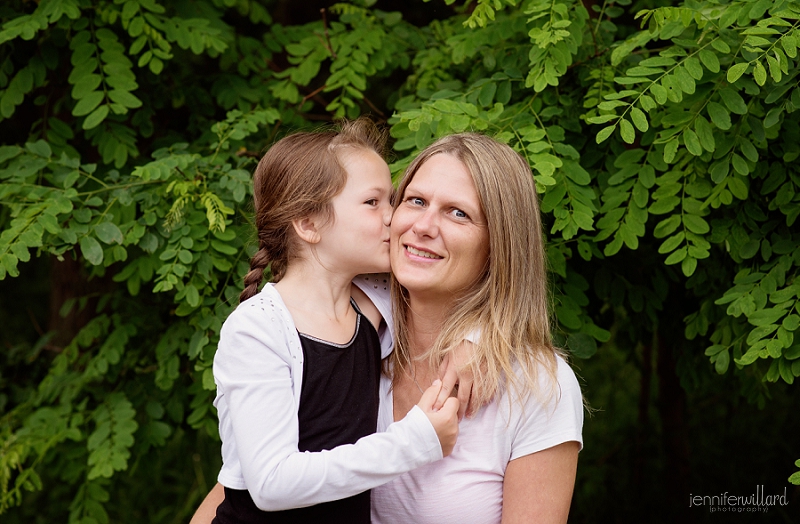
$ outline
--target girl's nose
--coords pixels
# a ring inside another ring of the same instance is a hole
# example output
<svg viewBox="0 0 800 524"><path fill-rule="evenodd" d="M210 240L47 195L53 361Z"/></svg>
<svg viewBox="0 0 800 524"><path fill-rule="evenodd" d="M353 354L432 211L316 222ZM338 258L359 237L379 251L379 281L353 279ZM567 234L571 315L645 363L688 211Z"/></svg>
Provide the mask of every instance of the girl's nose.
<svg viewBox="0 0 800 524"><path fill-rule="evenodd" d="M383 209L383 223L388 227L390 226L392 218L393 210L392 206L390 204L386 204Z"/></svg>

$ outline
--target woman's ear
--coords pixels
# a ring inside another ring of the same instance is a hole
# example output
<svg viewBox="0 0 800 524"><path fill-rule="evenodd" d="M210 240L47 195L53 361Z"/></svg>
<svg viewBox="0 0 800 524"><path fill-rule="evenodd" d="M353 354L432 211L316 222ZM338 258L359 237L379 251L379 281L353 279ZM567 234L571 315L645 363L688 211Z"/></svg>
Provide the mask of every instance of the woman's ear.
<svg viewBox="0 0 800 524"><path fill-rule="evenodd" d="M321 240L319 218L317 217L307 217L292 221L292 225L297 236L302 240L310 244L316 244Z"/></svg>

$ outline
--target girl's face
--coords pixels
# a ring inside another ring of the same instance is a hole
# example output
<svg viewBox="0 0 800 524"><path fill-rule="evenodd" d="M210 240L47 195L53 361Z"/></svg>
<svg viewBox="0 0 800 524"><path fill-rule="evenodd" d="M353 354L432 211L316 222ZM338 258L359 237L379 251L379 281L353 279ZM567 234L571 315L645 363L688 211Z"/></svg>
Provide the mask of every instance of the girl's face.
<svg viewBox="0 0 800 524"><path fill-rule="evenodd" d="M467 167L454 156L447 154L436 154L426 161L418 170L406 188L392 219L391 238L391 265L394 276L411 294L428 295L435 299L449 298L470 288L483 274L488 260L489 239L486 221L477 192Z"/></svg>
<svg viewBox="0 0 800 524"><path fill-rule="evenodd" d="M340 160L347 173L347 181L342 191L332 199L333 219L321 229L320 241L317 245L317 251L324 259L325 265L352 270L354 274L384 272L389 271L389 228L392 210L390 200L392 191L391 176L386 162L374 151L358 148L344 148L340 154Z"/></svg>

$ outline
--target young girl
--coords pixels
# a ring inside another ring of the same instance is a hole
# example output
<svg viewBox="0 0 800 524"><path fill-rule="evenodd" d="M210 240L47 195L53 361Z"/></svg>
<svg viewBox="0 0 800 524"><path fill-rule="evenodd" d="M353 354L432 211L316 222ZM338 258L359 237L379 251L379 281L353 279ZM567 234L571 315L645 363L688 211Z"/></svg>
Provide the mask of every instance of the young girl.
<svg viewBox="0 0 800 524"><path fill-rule="evenodd" d="M384 137L368 119L344 124L339 132L299 133L286 137L271 147L258 165L253 179L259 249L252 259L239 306L224 323L214 363L223 463L218 479L226 491L214 523L285 522L370 522L369 490L419 466L434 462L451 452L457 433L457 399L449 398L439 412L432 409L441 385L433 385L408 415L381 434L376 434L381 359L391 351L392 331L381 318L391 318L387 279L356 275L388 271L391 181L388 168L382 157ZM268 265L274 282L257 291Z"/></svg>

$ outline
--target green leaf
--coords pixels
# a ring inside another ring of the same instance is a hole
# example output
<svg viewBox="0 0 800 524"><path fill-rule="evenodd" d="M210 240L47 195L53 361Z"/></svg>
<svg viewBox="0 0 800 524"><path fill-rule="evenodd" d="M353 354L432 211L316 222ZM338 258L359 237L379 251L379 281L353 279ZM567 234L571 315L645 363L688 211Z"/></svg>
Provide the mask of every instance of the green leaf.
<svg viewBox="0 0 800 524"><path fill-rule="evenodd" d="M796 314L790 314L783 320L782 325L786 330L791 331L796 331L800 325L800 317Z"/></svg>
<svg viewBox="0 0 800 524"><path fill-rule="evenodd" d="M733 83L737 81L744 73L749 66L749 63L739 63L734 65L728 70L727 75L727 80L729 83Z"/></svg>
<svg viewBox="0 0 800 524"><path fill-rule="evenodd" d="M741 95L735 90L730 87L720 90L720 95L723 102L731 112L742 115L747 114L747 106Z"/></svg>
<svg viewBox="0 0 800 524"><path fill-rule="evenodd" d="M727 184L728 188L735 197L740 200L746 200L748 195L748 189L745 183L738 177L734 176L732 177L728 177Z"/></svg>
<svg viewBox="0 0 800 524"><path fill-rule="evenodd" d="M746 176L748 175L750 171L748 166L746 162L742 157L735 153L731 156L731 163L735 171L741 175Z"/></svg>
<svg viewBox="0 0 800 524"><path fill-rule="evenodd" d="M650 87L650 92L652 93L655 100L660 106L666 103L668 96L668 92L666 88L660 84L654 82Z"/></svg>
<svg viewBox="0 0 800 524"><path fill-rule="evenodd" d="M713 182L717 184L721 183L728 175L730 168L730 163L727 158L725 158L711 166L710 171L711 177Z"/></svg>
<svg viewBox="0 0 800 524"><path fill-rule="evenodd" d="M683 231L681 231L664 241L659 248L658 251L660 254L664 254L669 253L673 251L682 244L683 240L685 239L685 235ZM680 217L676 216L673 218L678 218L680 221Z"/></svg>
<svg viewBox="0 0 800 524"><path fill-rule="evenodd" d="M780 82L782 77L782 73L779 59L775 58L771 55L767 55L767 59L769 70L770 76L775 83ZM776 54L780 52L780 50L776 48L775 52Z"/></svg>
<svg viewBox="0 0 800 524"><path fill-rule="evenodd" d="M75 116L83 116L92 112L104 99L104 93L101 91L96 91L86 95L80 99L72 110L72 114Z"/></svg>
<svg viewBox="0 0 800 524"><path fill-rule="evenodd" d="M716 54L706 48L700 50L698 54L700 60L707 69L712 72L715 73L719 72L720 68L720 64Z"/></svg>
<svg viewBox="0 0 800 524"><path fill-rule="evenodd" d="M725 11L722 16L720 20L720 27L727 27L730 23L735 20L738 12L737 6L729 6ZM712 47L713 47L722 54L728 54L731 50L727 43L723 40L719 38L715 38L711 43ZM731 22L724 23L723 19L726 15L728 16L732 16Z"/></svg>
<svg viewBox="0 0 800 524"><path fill-rule="evenodd" d="M725 130L730 129L731 125L732 125L729 112L725 107L715 102L710 102L707 107L708 114L712 122L720 129Z"/></svg>
<svg viewBox="0 0 800 524"><path fill-rule="evenodd" d="M594 338L588 334L584 333L570 333L567 338L567 347L572 355L578 358L585 359L592 357L597 352L597 344Z"/></svg>
<svg viewBox="0 0 800 524"><path fill-rule="evenodd" d="M197 289L193 284L186 285L186 292L185 296L188 304L192 307L196 307L199 305L200 301L199 293Z"/></svg>
<svg viewBox="0 0 800 524"><path fill-rule="evenodd" d="M478 99L480 104L485 107L490 106L497 90L497 84L493 82L488 82L482 86L479 95Z"/></svg>
<svg viewBox="0 0 800 524"><path fill-rule="evenodd" d="M103 261L104 256L102 248L99 243L94 237L89 236L85 236L81 238L79 245L83 256L91 265L100 265Z"/></svg>
<svg viewBox="0 0 800 524"><path fill-rule="evenodd" d="M621 136L626 143L631 144L635 141L635 134L633 126L630 122L624 119L620 119L619 123Z"/></svg>
<svg viewBox="0 0 800 524"><path fill-rule="evenodd" d="M97 74L89 74L82 77L74 86L71 94L73 99L79 100L90 94L92 92L102 83L102 77Z"/></svg>
<svg viewBox="0 0 800 524"><path fill-rule="evenodd" d="M685 145L687 149L691 154L695 156L699 156L703 153L703 149L698 138L696 133L688 127L684 131L683 138Z"/></svg>
<svg viewBox="0 0 800 524"><path fill-rule="evenodd" d="M163 62L158 58L154 57L150 60L149 65L150 70L153 74L158 75L163 69Z"/></svg>
<svg viewBox="0 0 800 524"><path fill-rule="evenodd" d="M769 332L776 330L777 326L772 329L772 325L786 314L786 310L775 307L776 308L766 308L757 310L748 316L748 322L755 326L771 326Z"/></svg>
<svg viewBox="0 0 800 524"><path fill-rule="evenodd" d="M685 246L675 251L663 262L667 265L673 265L683 261L686 257L689 250Z"/></svg>
<svg viewBox="0 0 800 524"><path fill-rule="evenodd" d="M109 90L108 95L111 100L124 106L128 108L136 108L141 107L142 103L138 98L129 92L124 90L114 89L110 91Z"/></svg>
<svg viewBox="0 0 800 524"><path fill-rule="evenodd" d="M612 125L604 128L599 132L597 133L596 138L596 143L600 143L604 141L613 133L616 128L616 125Z"/></svg>
<svg viewBox="0 0 800 524"><path fill-rule="evenodd" d="M238 252L238 250L230 245L220 241L216 240L212 240L211 245L215 250L221 253L229 255L236 255Z"/></svg>
<svg viewBox="0 0 800 524"><path fill-rule="evenodd" d="M767 74L766 70L763 65L760 61L756 61L753 73L753 76L756 82L759 86L763 86L766 82Z"/></svg>
<svg viewBox="0 0 800 524"><path fill-rule="evenodd" d="M103 222L96 225L94 231L98 238L106 244L114 244L112 243L122 244L123 240L123 236L118 226L110 222Z"/></svg>
<svg viewBox="0 0 800 524"><path fill-rule="evenodd" d="M637 129L642 132L646 132L649 128L648 120L644 112L639 109L635 107L631 107L631 118L633 122Z"/></svg>
<svg viewBox="0 0 800 524"><path fill-rule="evenodd" d="M50 158L52 155L52 150L50 146L46 141L42 140L38 140L34 142L30 142L26 143L26 148L33 153L43 158Z"/></svg>
<svg viewBox="0 0 800 524"><path fill-rule="evenodd" d="M93 111L84 121L82 127L85 131L93 128L100 124L107 116L109 111L109 105L102 105Z"/></svg>
<svg viewBox="0 0 800 524"><path fill-rule="evenodd" d="M687 229L694 233L699 234L704 234L710 232L710 227L707 221L703 218L699 216L690 214L683 214L683 222Z"/></svg>
<svg viewBox="0 0 800 524"><path fill-rule="evenodd" d="M678 215L673 215L658 223L654 231L654 236L657 238L664 238L672 233L680 226L681 222L681 217ZM670 249L666 251L672 251Z"/></svg>
<svg viewBox="0 0 800 524"><path fill-rule="evenodd" d="M684 63L684 67L689 74L696 80L701 80L703 75L703 69L698 58L694 57L688 57Z"/></svg>
<svg viewBox="0 0 800 524"><path fill-rule="evenodd" d="M650 213L658 215L659 214L665 214L671 212L681 201L680 197L674 196L669 196L660 198L650 205L649 210Z"/></svg>
<svg viewBox="0 0 800 524"><path fill-rule="evenodd" d="M730 355L727 349L718 354L715 363L715 369L717 373L721 375L726 373L728 369L730 362Z"/></svg>
<svg viewBox="0 0 800 524"><path fill-rule="evenodd" d="M689 255L681 261L681 269L683 274L687 277L692 276L696 269L697 265L697 259Z"/></svg>
<svg viewBox="0 0 800 524"><path fill-rule="evenodd" d="M678 139L674 138L665 144L663 158L665 163L669 164L672 163L675 158L679 144Z"/></svg>
<svg viewBox="0 0 800 524"><path fill-rule="evenodd" d="M745 365L749 365L758 360L760 351L757 349L750 349L740 358L734 360L737 364L745 366Z"/></svg>
<svg viewBox="0 0 800 524"><path fill-rule="evenodd" d="M764 127L768 128L772 127L778 123L783 113L783 107L777 107L771 109L767 114L767 115L764 119Z"/></svg>
<svg viewBox="0 0 800 524"><path fill-rule="evenodd" d="M701 115L697 115L695 122L695 130L701 146L708 152L714 152L716 145L713 130L710 123Z"/></svg>
<svg viewBox="0 0 800 524"><path fill-rule="evenodd" d="M19 272L17 268L18 261L18 257L11 253L6 253L0 256L0 268L10 275L11 277L15 277L19 276ZM3 279L4 273L0 270L0 279Z"/></svg>

